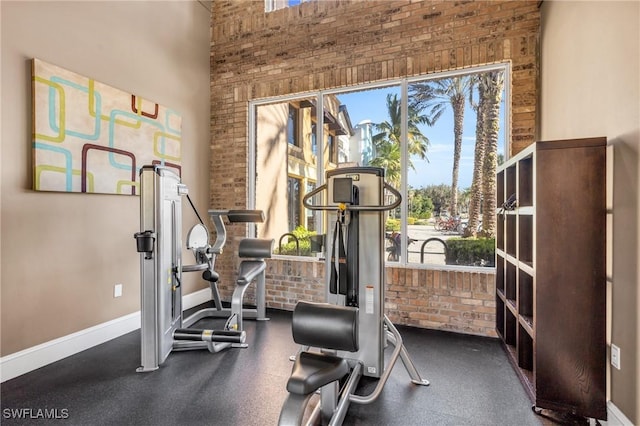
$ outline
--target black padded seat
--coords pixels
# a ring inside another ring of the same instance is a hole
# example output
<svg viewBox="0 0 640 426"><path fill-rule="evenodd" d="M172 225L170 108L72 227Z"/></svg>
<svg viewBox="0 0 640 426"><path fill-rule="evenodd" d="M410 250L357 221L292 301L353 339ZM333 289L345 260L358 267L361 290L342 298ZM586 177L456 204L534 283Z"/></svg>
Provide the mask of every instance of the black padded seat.
<svg viewBox="0 0 640 426"><path fill-rule="evenodd" d="M236 283L238 285L245 285L249 284L262 272L266 269L266 262L259 260L246 260L241 262L239 267L238 276Z"/></svg>
<svg viewBox="0 0 640 426"><path fill-rule="evenodd" d="M346 359L335 356L310 352L300 352L296 358L291 375L287 383L287 389L290 393L302 395L310 394L323 386L340 379L349 373L350 369Z"/></svg>

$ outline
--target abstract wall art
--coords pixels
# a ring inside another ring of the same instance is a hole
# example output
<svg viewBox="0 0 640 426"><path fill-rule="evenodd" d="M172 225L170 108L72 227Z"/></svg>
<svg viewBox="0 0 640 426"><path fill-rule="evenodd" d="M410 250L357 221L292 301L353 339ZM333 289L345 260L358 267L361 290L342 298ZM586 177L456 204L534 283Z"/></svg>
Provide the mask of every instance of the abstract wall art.
<svg viewBox="0 0 640 426"><path fill-rule="evenodd" d="M137 195L139 191L138 182L140 168L145 165L157 164L169 167L181 175L181 116L174 111L158 104L40 60L34 59L32 64L33 86L33 186L36 191L50 191Z"/></svg>

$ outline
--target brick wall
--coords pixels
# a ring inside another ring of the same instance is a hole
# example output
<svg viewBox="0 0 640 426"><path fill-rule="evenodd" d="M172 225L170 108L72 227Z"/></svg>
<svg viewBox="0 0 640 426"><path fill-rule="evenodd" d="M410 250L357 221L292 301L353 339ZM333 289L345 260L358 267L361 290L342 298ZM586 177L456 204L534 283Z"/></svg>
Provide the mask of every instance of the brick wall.
<svg viewBox="0 0 640 426"><path fill-rule="evenodd" d="M340 87L508 61L511 65L511 150L514 154L533 141L536 124L539 26L540 18L537 1L329 1L313 1L265 14L263 0L214 0L212 4L211 49L211 206L215 208L244 208L247 204L248 100ZM447 286L455 282L455 290L466 295L465 284L478 279L478 286L491 275L475 276L471 273L456 273L452 281L450 272L431 271L434 288L428 286L429 274L425 272L424 296L432 303L468 305L442 299L450 296L436 292L442 288L439 277L447 276ZM222 278L222 296L230 292L236 262L232 256L238 242L230 238L230 246L218 262ZM412 318L401 302L396 313L390 312L394 320L401 320L418 326L431 327L430 312L415 312ZM488 318L483 311L493 300L480 299L483 305L479 310L467 312L467 317L476 316L471 323L460 327L449 322L456 330L471 332ZM299 283L302 290L305 283L296 281L297 275L287 275L284 268L281 274L273 274L268 283L272 292L283 291L281 298L286 299L285 290L276 290L270 286L285 288L281 283ZM247 228L235 226L227 228L231 237L243 236ZM307 262L285 261L292 270L299 271ZM413 284L414 271L406 270L403 277L411 276ZM388 288L407 286L399 280ZM289 302L273 300L269 304L281 303L288 308Z"/></svg>
<svg viewBox="0 0 640 426"><path fill-rule="evenodd" d="M495 275L493 271L483 272L414 269L397 267L386 267L386 308L387 314L393 323L426 328L439 329L463 333L497 337L495 330Z"/></svg>
<svg viewBox="0 0 640 426"><path fill-rule="evenodd" d="M495 326L495 276L493 272L471 272L463 271L417 269L398 267L387 267L385 302L386 313L394 324L410 325L418 327L453 331L461 333L496 337ZM298 300L304 300L320 302L324 301L325 287L325 264L315 259L296 260L280 258L268 260L266 276L267 282L266 297L268 307L292 311Z"/></svg>

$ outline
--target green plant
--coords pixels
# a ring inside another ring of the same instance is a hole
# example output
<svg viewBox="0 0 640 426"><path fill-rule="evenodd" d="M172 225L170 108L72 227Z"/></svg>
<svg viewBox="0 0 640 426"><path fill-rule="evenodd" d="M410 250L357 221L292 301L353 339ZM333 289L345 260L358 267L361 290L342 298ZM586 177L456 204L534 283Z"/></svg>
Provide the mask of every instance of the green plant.
<svg viewBox="0 0 640 426"><path fill-rule="evenodd" d="M286 243L275 249L275 253L280 255L311 256L311 244L310 237L317 235L317 231L311 231L302 226L298 226L291 232L296 238L289 236ZM296 239L297 237L298 244L296 244Z"/></svg>
<svg viewBox="0 0 640 426"><path fill-rule="evenodd" d="M400 221L401 220L397 219L388 218L385 224L385 231L392 232L399 232L400 230Z"/></svg>
<svg viewBox="0 0 640 426"><path fill-rule="evenodd" d="M299 225L290 233L294 234L300 241L304 239L309 240L309 237L312 236L317 235L317 232L308 230L303 226Z"/></svg>
<svg viewBox="0 0 640 426"><path fill-rule="evenodd" d="M447 264L475 266L495 266L495 238L461 238L455 237L447 240L447 246L445 259Z"/></svg>
<svg viewBox="0 0 640 426"><path fill-rule="evenodd" d="M309 240L299 240L299 246L296 246L295 240L291 239L292 240L288 242L275 250L276 254L284 255L301 256L311 256L311 244Z"/></svg>

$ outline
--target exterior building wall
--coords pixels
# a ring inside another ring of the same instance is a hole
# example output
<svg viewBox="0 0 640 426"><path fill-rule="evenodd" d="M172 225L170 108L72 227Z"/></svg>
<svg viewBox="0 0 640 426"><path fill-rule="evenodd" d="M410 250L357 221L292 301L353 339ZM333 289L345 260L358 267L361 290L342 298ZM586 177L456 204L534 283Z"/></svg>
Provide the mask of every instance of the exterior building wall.
<svg viewBox="0 0 640 426"><path fill-rule="evenodd" d="M540 14L537 1L313 1L267 13L262 0L217 0L212 3L211 80L211 208L245 208L248 202L248 102L257 99L345 87L497 63L510 63L511 134L507 136L511 153L516 153L534 141L537 107L538 52L540 25ZM474 320L493 322L492 300L467 296L465 286L494 287L492 273L453 272L390 268L392 280L388 282L388 308L392 320L423 327L452 329L477 334L494 335L493 324L482 331L469 324L458 324L447 315L427 317L433 313L405 310L409 296L420 295L413 303L449 303L468 316L486 316ZM291 309L293 301L315 295L318 290L312 286L320 277L306 274L309 260L273 260L269 262L270 268L283 267L282 274L270 275L267 286L271 297L269 306ZM232 257L238 242L230 238L230 247L218 260L223 295L231 293L237 260ZM435 286L435 276L447 277L446 283L461 292L460 303L441 301ZM231 226L227 229L232 237L245 235L246 227ZM278 291L295 295L284 304ZM421 288L408 292L396 291L398 286ZM482 309L464 310L480 300ZM493 288L487 288L488 294L493 294Z"/></svg>
<svg viewBox="0 0 640 426"><path fill-rule="evenodd" d="M288 178L294 178L299 181L302 195L307 192L308 185L317 185L317 150L324 149L324 170L334 169L337 165L329 161L329 148L327 142L329 135L334 135L336 143L343 144L341 138L347 138L348 144L348 136L335 136L336 131L325 124L324 141L314 152L312 141L312 136L317 119L315 107L311 108L312 101L308 99L301 100L297 99L258 106L256 114L256 172L257 178L256 207L267 211L266 222L257 225L258 236L265 238L275 238L278 243L280 237L292 231L288 215L284 214L294 207L289 206L290 189L288 185ZM339 100L334 96L326 96L325 114L337 123L348 133L349 127L340 111ZM295 133L296 145L289 143L287 129L290 105L297 110L297 127ZM296 211L300 219L298 223L308 229L315 230L310 218L304 208L300 198ZM339 154L337 144L333 149ZM288 241L283 238L283 245Z"/></svg>
<svg viewBox="0 0 640 426"><path fill-rule="evenodd" d="M281 235L287 231L287 216L282 214L278 217L277 212L287 212L287 173L282 173L281 170L288 167L288 144L286 136L286 129L288 113L288 104L281 103L259 107L256 116L257 126L260 130L256 139L256 152L269 152L269 155L260 156L256 158L256 173L259 180L256 185L266 182L273 188L273 192L257 191L256 196L256 205L262 206L266 216L271 219L262 224L258 224L258 235ZM223 204L220 208L227 208ZM216 163L215 158L212 163Z"/></svg>

